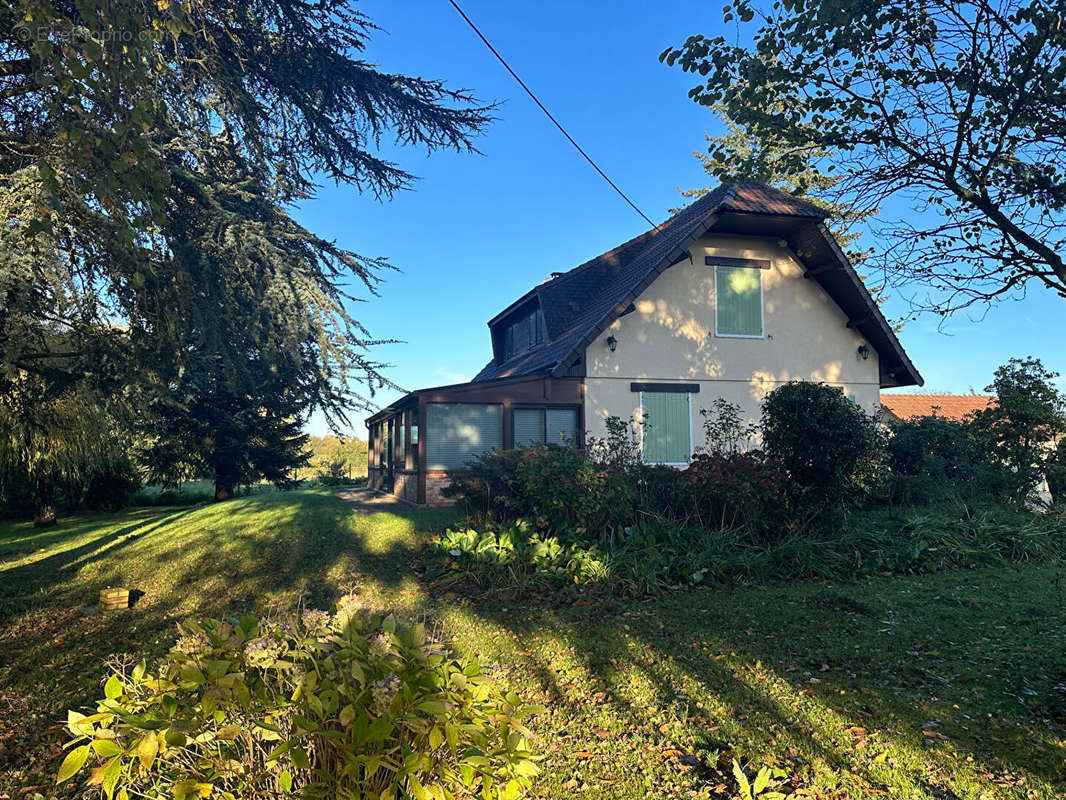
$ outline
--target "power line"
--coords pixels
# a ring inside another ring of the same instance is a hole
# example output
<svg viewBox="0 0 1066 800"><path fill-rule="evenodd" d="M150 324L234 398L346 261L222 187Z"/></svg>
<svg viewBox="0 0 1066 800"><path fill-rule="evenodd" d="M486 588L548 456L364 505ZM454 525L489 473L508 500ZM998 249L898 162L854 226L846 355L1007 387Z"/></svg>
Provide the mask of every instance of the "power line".
<svg viewBox="0 0 1066 800"><path fill-rule="evenodd" d="M511 67L462 9L455 0L449 0L450 3L496 58L505 68L522 88L572 145L596 171L614 190L634 210L650 225L654 228L658 227L610 178L585 151L537 97L534 93Z"/></svg>

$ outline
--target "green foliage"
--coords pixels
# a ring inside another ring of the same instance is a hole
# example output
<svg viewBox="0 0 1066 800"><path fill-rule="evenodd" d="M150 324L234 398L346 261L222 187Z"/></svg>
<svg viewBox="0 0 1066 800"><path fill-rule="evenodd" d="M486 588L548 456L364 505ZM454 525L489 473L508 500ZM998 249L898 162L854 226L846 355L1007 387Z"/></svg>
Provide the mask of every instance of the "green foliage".
<svg viewBox="0 0 1066 800"><path fill-rule="evenodd" d="M1066 295L1066 96L1062 54L1066 41L1059 4L1042 0L1005 0L996 4L975 0L888 0L874 4L844 0L786 2L757 8L750 0L739 0L723 7L728 33L689 36L680 46L666 49L659 59L698 77L688 96L724 116L742 135L711 140L709 163L714 174L726 178L774 178L782 184L811 182L813 176L840 176L821 194L825 200L864 212L896 197L924 212L883 231L893 239L882 264L899 283L922 281L934 288L927 306L941 313L1017 295L1029 281Z"/></svg>
<svg viewBox="0 0 1066 800"><path fill-rule="evenodd" d="M729 117L725 105L712 105L711 109L724 123L727 132L720 136L706 135L710 153L695 153L707 174L717 182L735 183L748 179L754 179L790 194L803 197L826 211L830 217L828 224L835 239L844 249L852 264L859 264L869 253L857 247L861 232L860 227L878 210L874 207L859 206L834 199L832 195L839 192L842 176L827 169L825 165L830 152L818 148L804 151L802 165L793 161L795 153L776 144L761 142L749 135L742 126ZM709 187L681 191L682 198L699 197L709 192ZM754 165L757 171L753 174L737 171Z"/></svg>
<svg viewBox="0 0 1066 800"><path fill-rule="evenodd" d="M355 437L310 436L307 443L311 453L308 461L307 468L299 470L298 474L301 479L314 479L325 485L341 485L347 481L365 477L367 470L367 442Z"/></svg>
<svg viewBox="0 0 1066 800"><path fill-rule="evenodd" d="M869 417L839 389L820 383L790 382L775 389L765 398L762 409L762 432L765 451L787 473L795 499L817 512L820 508L839 507L849 495L862 489L862 483L877 452L878 434L875 420Z"/></svg>
<svg viewBox="0 0 1066 800"><path fill-rule="evenodd" d="M964 498L987 497L1009 500L1016 478L979 437L973 424L931 416L890 423L885 443L886 465L891 473L886 485L890 502L901 504L928 504L956 497Z"/></svg>
<svg viewBox="0 0 1066 800"><path fill-rule="evenodd" d="M985 389L996 393L996 402L975 416L973 425L984 446L1005 464L1013 473L1015 486L1013 494L1016 502L1023 503L1029 498L1043 477L1057 441L1066 431L1066 399L1053 383L1058 374L1047 370L1039 359L1031 358L1013 359L996 370L993 383Z"/></svg>
<svg viewBox="0 0 1066 800"><path fill-rule="evenodd" d="M51 400L81 385L124 404L142 419L153 480L174 481L207 472L216 477L219 498L230 495L236 482L263 477L282 484L301 462L300 421L316 409L335 425L386 382L366 350L375 342L346 309L356 291L374 295L382 259L362 257L298 225L288 210L310 197L324 176L385 198L410 184L414 177L380 153L381 137L427 150L469 150L492 110L439 81L384 72L360 57L376 27L345 0L136 2L108 5L17 0L0 8L0 89L5 115L4 149L0 161L0 295L0 395L7 395L29 373Z"/></svg>
<svg viewBox="0 0 1066 800"><path fill-rule="evenodd" d="M144 663L112 672L94 714L68 713L68 727L73 738L58 774L59 783L70 779L88 764L92 769L90 780L107 797L261 797L353 797L424 800L475 796L508 800L524 793L537 771L524 721L539 710L498 689L476 660L464 659L427 634L423 625L358 608L354 599L342 598L335 614L300 608L227 621L207 619L180 625L181 639L152 670Z"/></svg>
<svg viewBox="0 0 1066 800"><path fill-rule="evenodd" d="M684 500L695 522L703 528L739 530L755 540L780 537L788 530L788 476L779 462L758 449L746 452L718 453L697 453L682 475Z"/></svg>
<svg viewBox="0 0 1066 800"><path fill-rule="evenodd" d="M563 531L554 536L538 531L534 522L520 519L511 526L480 530L448 530L432 542L426 553L427 577L442 586L471 583L483 589L508 594L533 590L547 590L580 594L587 591L637 597L658 594L670 587L717 582L729 575L728 561L737 555L739 539L726 532L683 529L673 525L626 527L589 543L585 530Z"/></svg>
<svg viewBox="0 0 1066 800"><path fill-rule="evenodd" d="M749 448L759 432L758 423L744 419L740 405L717 397L712 403L710 408L701 409L700 413L703 418L704 452L720 455L728 455L740 452Z"/></svg>
<svg viewBox="0 0 1066 800"><path fill-rule="evenodd" d="M320 608L333 604L339 585L357 581L369 606L402 609L408 619L432 613L463 652L478 654L500 684L548 707L534 722L539 748L546 755L532 793L547 800L571 800L581 794L631 800L663 795L736 794L731 759L740 760L750 782L764 763L787 769L792 794L856 799L879 787L890 798L981 797L991 800L1058 800L1065 786L1056 749L1066 704L1055 686L1057 658L1066 645L1056 566L1043 559L924 575L746 585L755 578L730 577L727 589L697 588L632 599L569 590L558 600L536 593L521 602L438 591L410 571L422 543L455 520L449 510L358 513L326 492L272 493L226 504L166 513L136 509L112 515L72 515L57 528L36 531L26 522L0 521L0 653L9 703L0 703L0 794L50 784L64 755L55 736L56 708L91 709L103 678L90 653L141 653L154 665L173 642L173 618L193 614L224 618L246 598L300 585L312 591ZM77 619L56 610L80 608L96 583L152 588L131 612ZM890 528L912 519L911 511L861 511L853 517L856 527ZM926 532L966 512L946 505L922 510ZM1022 541L1029 521L1050 516L997 512L998 525L1015 525ZM42 794L80 797L79 778ZM1037 539L1063 540L1060 532L1031 530Z"/></svg>
<svg viewBox="0 0 1066 800"><path fill-rule="evenodd" d="M116 404L83 386L63 390L57 395L49 395L47 382L30 372L18 370L10 373L7 393L0 393L0 498L9 509L24 509L33 513L39 524L50 524L55 521L55 506L62 505L69 507L118 508L124 505L139 482L126 453L131 439L119 417L111 412Z"/></svg>
<svg viewBox="0 0 1066 800"><path fill-rule="evenodd" d="M753 780L749 781L739 761L733 759L733 773L741 800L782 800L787 796L779 791L769 790L771 781L780 782L787 774L781 769L767 766L760 767Z"/></svg>
<svg viewBox="0 0 1066 800"><path fill-rule="evenodd" d="M466 469L452 475L452 485L445 490L446 496L455 497L464 510L480 519L515 519L521 517L533 517L541 529L581 528L594 537L617 526L627 524L633 517L634 490L628 474L617 467L597 463L584 452L572 447L557 445L537 445L531 447L485 453L472 460Z"/></svg>
<svg viewBox="0 0 1066 800"><path fill-rule="evenodd" d="M738 582L801 579L846 579L882 573L909 574L1033 561L1046 564L1066 555L1066 522L1060 514L1037 517L1002 506L979 507L960 504L896 511L878 509L854 513L844 525L808 526L801 531L757 525L751 529L686 527L673 523L627 527L590 544L583 531L561 531L551 536L526 519L504 527L449 530L433 541L426 553L427 577L444 587L465 583L498 594L554 591L562 597L583 592L643 597L683 586L734 584Z"/></svg>

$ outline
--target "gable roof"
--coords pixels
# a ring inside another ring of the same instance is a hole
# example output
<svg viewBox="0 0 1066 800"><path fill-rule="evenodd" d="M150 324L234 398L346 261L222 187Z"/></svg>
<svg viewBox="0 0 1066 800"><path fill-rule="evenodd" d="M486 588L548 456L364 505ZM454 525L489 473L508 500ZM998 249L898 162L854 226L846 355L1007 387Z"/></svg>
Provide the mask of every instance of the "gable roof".
<svg viewBox="0 0 1066 800"><path fill-rule="evenodd" d="M962 421L970 414L984 410L995 402L995 397L991 395L913 394L882 394L880 398L881 408L897 419L902 420L933 416L955 421Z"/></svg>
<svg viewBox="0 0 1066 800"><path fill-rule="evenodd" d="M707 231L777 236L785 240L805 267L809 277L818 281L849 316L849 325L859 329L880 355L882 387L921 384L922 380L863 283L823 223L829 214L814 204L762 184L747 182L717 187L654 228L577 267L553 277L530 290L489 322L491 327L511 311L536 298L545 318L549 340L542 346L502 363L492 360L474 377L474 382L541 373L561 377L583 356L585 348L632 304L657 276L688 254L688 248Z"/></svg>

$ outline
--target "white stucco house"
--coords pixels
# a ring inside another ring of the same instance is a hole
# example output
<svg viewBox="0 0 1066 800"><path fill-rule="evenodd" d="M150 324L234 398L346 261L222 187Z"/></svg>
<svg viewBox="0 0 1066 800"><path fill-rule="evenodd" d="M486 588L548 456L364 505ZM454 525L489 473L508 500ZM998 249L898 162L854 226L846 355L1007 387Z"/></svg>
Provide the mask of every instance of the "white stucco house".
<svg viewBox="0 0 1066 800"><path fill-rule="evenodd" d="M571 270L556 273L515 300L488 322L493 357L470 383L424 389L406 395L369 419L369 485L420 504L437 500L449 474L479 452L537 442L580 442L605 433L604 421L611 415L651 423L640 437L645 461L683 465L702 443L701 411L721 397L740 405L751 418L759 417L761 401L770 390L789 380L821 381L838 387L870 413L878 410L880 388L921 385L923 381L873 299L825 225L826 212L811 203L759 183L719 186L660 225Z"/></svg>

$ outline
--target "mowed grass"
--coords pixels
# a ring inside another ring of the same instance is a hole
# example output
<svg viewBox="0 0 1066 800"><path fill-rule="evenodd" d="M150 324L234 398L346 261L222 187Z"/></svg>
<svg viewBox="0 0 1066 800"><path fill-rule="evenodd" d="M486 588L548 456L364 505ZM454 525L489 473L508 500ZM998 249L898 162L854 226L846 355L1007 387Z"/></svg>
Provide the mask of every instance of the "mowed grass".
<svg viewBox="0 0 1066 800"><path fill-rule="evenodd" d="M112 655L161 653L173 640L173 624L191 614L220 614L248 609L267 592L300 590L324 608L345 590L358 590L367 604L434 618L457 645L491 663L496 678L550 709L536 720L537 747L546 755L533 795L546 798L736 797L730 762L736 758L751 776L764 764L785 772L778 789L798 797L1051 798L1066 794L1066 620L1059 571L1051 564L908 577L883 577L850 584L806 583L684 591L653 601L593 598L565 607L542 601L485 601L440 593L417 579L421 547L454 517L447 510L367 514L326 492L293 492L249 497L193 509L139 509L118 514L71 517L43 533L24 523L0 523L0 797L51 796L66 708L89 704L100 693L104 661ZM131 610L104 616L82 616L101 588L118 584L144 593Z"/></svg>

